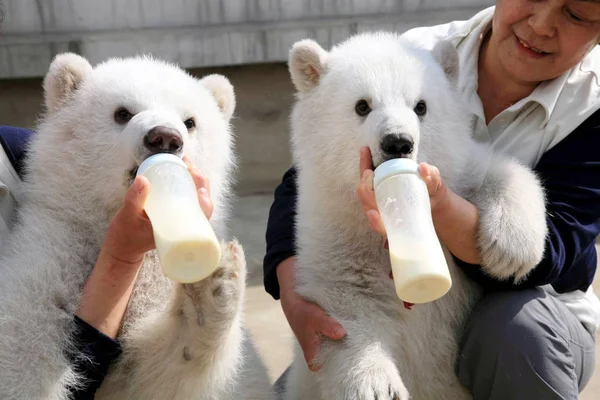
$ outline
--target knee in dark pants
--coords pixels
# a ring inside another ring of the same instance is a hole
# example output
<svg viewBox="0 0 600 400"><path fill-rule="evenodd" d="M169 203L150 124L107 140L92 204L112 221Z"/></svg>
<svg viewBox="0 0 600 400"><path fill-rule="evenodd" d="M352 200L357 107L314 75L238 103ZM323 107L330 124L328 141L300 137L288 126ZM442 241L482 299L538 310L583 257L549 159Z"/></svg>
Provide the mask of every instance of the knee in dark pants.
<svg viewBox="0 0 600 400"><path fill-rule="evenodd" d="M560 312L554 309L556 303L547 298L548 294L541 290L533 289L519 292L507 292L488 294L477 304L468 321L462 343L458 363L458 375L460 380L471 392L475 399L505 400L518 399L577 399L578 389L574 360L567 340L568 330L559 318Z"/></svg>

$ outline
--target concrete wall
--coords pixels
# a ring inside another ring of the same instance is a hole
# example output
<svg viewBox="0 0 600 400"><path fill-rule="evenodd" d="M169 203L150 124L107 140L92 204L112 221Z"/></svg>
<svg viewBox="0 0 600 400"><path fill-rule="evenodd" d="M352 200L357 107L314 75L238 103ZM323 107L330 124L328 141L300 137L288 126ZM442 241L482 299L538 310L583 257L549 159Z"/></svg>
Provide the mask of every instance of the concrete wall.
<svg viewBox="0 0 600 400"><path fill-rule="evenodd" d="M238 173L238 190L240 194L263 193L272 191L290 163L288 118L293 99L293 89L286 65L281 63L197 69L190 69L191 74L200 76L216 72L226 75L231 81L235 88L237 99L237 107L233 123L236 134L236 144L241 163ZM35 127L36 118L42 110L43 95L41 89L42 82L40 78L0 80L0 125L8 125L30 127Z"/></svg>
<svg viewBox="0 0 600 400"><path fill-rule="evenodd" d="M0 78L31 77L42 76L53 56L58 52L73 51L81 54L94 63L111 56L125 56L141 52L150 52L157 56L175 61L187 68L284 61L293 42L306 37L316 38L325 48L355 32L382 28L403 31L415 26L433 24L467 18L483 7L493 4L492 0L104 0L5 0L6 17L0 42Z"/></svg>
<svg viewBox="0 0 600 400"><path fill-rule="evenodd" d="M271 192L290 163L288 118L293 99L293 90L285 63L290 46L299 39L313 37L327 48L355 32L377 29L405 30L414 26L429 25L467 18L488 5L494 4L492 0L173 0L4 0L6 14L0 37L0 124L33 127L42 104L41 81L54 54L65 51L76 51L95 63L111 56L126 56L138 53L148 53L177 62L198 76L214 72L222 73L232 80L238 100L234 125L237 135L237 148L241 161L238 177L238 189L241 194Z"/></svg>

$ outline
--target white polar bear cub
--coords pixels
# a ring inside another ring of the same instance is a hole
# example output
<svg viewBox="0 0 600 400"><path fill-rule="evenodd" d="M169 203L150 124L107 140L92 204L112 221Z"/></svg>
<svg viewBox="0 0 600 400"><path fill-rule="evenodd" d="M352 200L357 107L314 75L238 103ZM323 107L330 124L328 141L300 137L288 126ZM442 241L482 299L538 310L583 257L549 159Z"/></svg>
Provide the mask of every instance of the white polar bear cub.
<svg viewBox="0 0 600 400"><path fill-rule="evenodd" d="M452 44L441 42L430 52L417 48L396 34L373 33L355 36L327 52L310 39L296 43L290 52L289 69L299 95L291 119L293 156L298 169L297 238L298 247L297 292L320 305L344 326L348 335L339 342L324 339L317 361L323 366L316 374L310 373L299 349L286 381L285 400L385 400L414 398L424 400L470 398L454 373L458 346L466 316L479 294L479 288L456 267L450 254L445 251L454 283L450 292L440 300L406 309L395 293L393 282L389 278L390 262L383 238L371 230L356 193L359 180L359 147L370 146L374 167L391 158L405 157L437 166L450 189L476 204L480 212L478 236L482 268L495 277L523 279L542 258L546 233L544 193L538 181L531 171L508 158L493 153L488 147L475 143L471 137L469 114L462 108L455 90L458 74L458 56Z"/></svg>
<svg viewBox="0 0 600 400"><path fill-rule="evenodd" d="M210 180L215 209L211 222L219 238L224 238L231 170L234 165L233 142L229 124L235 105L233 88L225 77L214 74L198 80L173 65L144 57L110 60L93 68L83 57L64 53L55 58L44 81L47 112L29 149L23 199L15 229L0 252L0 399L66 399L68 387L82 382L65 355L77 345L72 341L73 320L83 285L94 265L110 219L120 206L137 167L149 155L165 151L188 156ZM220 267L211 277L193 284L177 284L164 277L154 251L146 255L119 336L123 351L96 395L96 399L269 399L271 390L266 372L243 327L242 312L246 272L244 253L236 241L224 244ZM152 130L154 139L146 140Z"/></svg>

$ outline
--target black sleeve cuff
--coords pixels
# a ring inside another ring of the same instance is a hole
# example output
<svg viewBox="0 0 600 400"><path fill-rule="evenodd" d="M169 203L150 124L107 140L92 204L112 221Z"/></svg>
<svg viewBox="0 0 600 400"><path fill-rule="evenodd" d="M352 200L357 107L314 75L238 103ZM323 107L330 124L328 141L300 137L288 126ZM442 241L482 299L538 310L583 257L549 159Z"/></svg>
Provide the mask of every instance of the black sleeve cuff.
<svg viewBox="0 0 600 400"><path fill-rule="evenodd" d="M89 399L93 399L96 391L102 383L108 371L111 362L118 358L122 351L120 344L115 340L107 336L88 324L77 316L74 316L75 330L74 335L75 351L69 357L76 372L80 374L84 379L83 383L80 387L71 389L72 394L71 398L75 400Z"/></svg>
<svg viewBox="0 0 600 400"><path fill-rule="evenodd" d="M282 261L291 256L295 255L295 234L294 223L296 216L296 199L297 195L296 180L296 169L290 168L284 175L281 183L275 190L273 203L270 209L266 233L266 252L263 263L264 285L267 292L277 301L280 297L280 289L276 272L277 267Z"/></svg>

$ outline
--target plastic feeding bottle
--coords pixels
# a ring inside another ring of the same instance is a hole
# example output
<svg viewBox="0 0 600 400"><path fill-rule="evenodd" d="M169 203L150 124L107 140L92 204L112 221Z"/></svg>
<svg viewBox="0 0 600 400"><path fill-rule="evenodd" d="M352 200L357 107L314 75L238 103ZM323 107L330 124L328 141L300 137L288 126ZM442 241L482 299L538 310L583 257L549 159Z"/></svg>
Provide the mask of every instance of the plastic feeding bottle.
<svg viewBox="0 0 600 400"><path fill-rule="evenodd" d="M416 304L434 301L447 293L452 284L446 260L432 222L429 196L426 185L419 175L417 162L407 159L393 159L383 163L374 170L374 190L379 211L387 233L392 271L397 295L405 302Z"/></svg>
<svg viewBox="0 0 600 400"><path fill-rule="evenodd" d="M200 207L194 182L184 162L178 157L171 154L161 153L150 157L143 161L138 170L136 175L143 175L150 181L150 190L144 208L152 224L156 248L163 271L169 278L182 283L191 283L204 279L215 271L219 263L221 255L220 245L212 228Z"/></svg>

